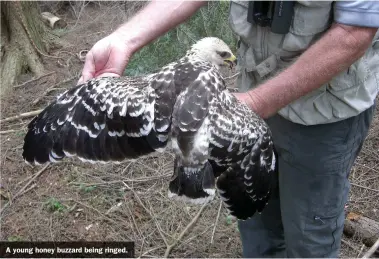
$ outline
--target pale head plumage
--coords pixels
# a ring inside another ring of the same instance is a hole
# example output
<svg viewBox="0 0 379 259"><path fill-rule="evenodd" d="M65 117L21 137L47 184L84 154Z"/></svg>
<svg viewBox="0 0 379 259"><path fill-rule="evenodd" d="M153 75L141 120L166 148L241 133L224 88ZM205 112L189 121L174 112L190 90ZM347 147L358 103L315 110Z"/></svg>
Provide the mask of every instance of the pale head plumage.
<svg viewBox="0 0 379 259"><path fill-rule="evenodd" d="M236 61L236 58L233 53L229 47L225 42L218 38L214 37L206 37L201 39L191 46L191 49L187 53L187 55L195 55L201 59L210 62L217 67L229 65L233 65Z"/></svg>

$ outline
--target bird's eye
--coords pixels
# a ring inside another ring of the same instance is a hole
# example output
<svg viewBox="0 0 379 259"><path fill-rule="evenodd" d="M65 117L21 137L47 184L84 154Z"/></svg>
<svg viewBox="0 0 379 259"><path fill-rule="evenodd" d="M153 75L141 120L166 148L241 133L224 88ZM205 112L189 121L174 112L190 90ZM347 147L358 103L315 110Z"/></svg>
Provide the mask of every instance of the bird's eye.
<svg viewBox="0 0 379 259"><path fill-rule="evenodd" d="M217 51L219 52L217 52L220 57L224 58L228 58L230 55L231 54L225 51L221 52Z"/></svg>

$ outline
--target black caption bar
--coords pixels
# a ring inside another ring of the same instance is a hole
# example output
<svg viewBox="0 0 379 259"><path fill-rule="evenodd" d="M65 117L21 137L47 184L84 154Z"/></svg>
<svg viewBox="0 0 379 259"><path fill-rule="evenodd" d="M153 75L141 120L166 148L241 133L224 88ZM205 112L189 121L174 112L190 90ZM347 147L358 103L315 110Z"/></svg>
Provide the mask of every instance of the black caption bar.
<svg viewBox="0 0 379 259"><path fill-rule="evenodd" d="M82 241L76 242L19 242L0 242L0 258L62 258L66 257L75 258L82 258L86 257L93 258L105 257L116 258L134 258L134 242L86 242Z"/></svg>

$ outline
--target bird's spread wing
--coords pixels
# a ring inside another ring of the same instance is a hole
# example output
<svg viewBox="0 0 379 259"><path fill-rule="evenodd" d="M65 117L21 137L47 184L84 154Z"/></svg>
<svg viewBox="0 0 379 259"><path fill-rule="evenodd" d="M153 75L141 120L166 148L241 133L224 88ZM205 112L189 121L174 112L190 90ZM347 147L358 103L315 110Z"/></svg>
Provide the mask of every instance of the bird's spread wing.
<svg viewBox="0 0 379 259"><path fill-rule="evenodd" d="M31 121L28 132L25 138L23 157L28 162L41 164L49 161L53 162L61 160L63 157L75 155L83 160L104 162L113 161L120 161L126 158L135 158L148 153L166 144L167 139L164 135L168 122L165 118L170 115L164 103L168 95L173 95L170 91L166 90L166 96L160 96L159 101L155 90L164 87L169 88L169 84L161 81L153 81L154 87L144 78L127 78L103 78L93 79L81 85L74 87L60 96ZM155 129L162 131L163 136L159 133Z"/></svg>

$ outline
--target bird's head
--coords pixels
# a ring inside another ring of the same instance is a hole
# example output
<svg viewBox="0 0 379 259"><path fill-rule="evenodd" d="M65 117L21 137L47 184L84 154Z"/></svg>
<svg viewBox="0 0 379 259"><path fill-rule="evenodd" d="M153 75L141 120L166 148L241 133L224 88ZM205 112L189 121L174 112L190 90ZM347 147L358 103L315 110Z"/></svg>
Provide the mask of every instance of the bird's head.
<svg viewBox="0 0 379 259"><path fill-rule="evenodd" d="M231 67L235 65L237 60L235 56L229 47L225 42L218 38L214 37L206 37L194 43L188 53L193 54L197 56L203 60L210 62L217 67L227 66Z"/></svg>

